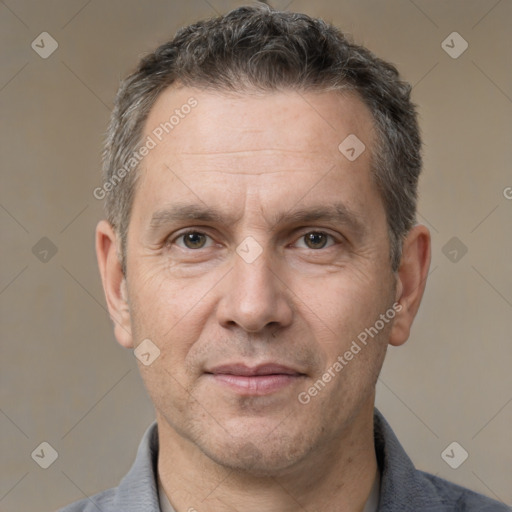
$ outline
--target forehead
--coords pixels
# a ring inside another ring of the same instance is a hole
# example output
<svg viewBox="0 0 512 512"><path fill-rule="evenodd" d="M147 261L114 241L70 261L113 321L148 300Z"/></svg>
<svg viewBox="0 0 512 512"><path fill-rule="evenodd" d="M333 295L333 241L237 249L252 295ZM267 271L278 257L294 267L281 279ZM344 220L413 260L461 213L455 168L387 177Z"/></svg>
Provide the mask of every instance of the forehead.
<svg viewBox="0 0 512 512"><path fill-rule="evenodd" d="M220 91L208 91L185 87L169 87L160 94L150 112L145 127L145 135L154 138L158 146L149 157L174 150L175 154L228 153L241 149L246 151L261 150L315 154L316 158L339 156L338 145L350 134L356 135L368 145L373 141L373 120L369 110L355 93L333 91L323 92L286 90L278 92L263 92L231 93Z"/></svg>
<svg viewBox="0 0 512 512"><path fill-rule="evenodd" d="M333 203L341 198L346 205L360 215L371 203L381 202L370 176L371 149L374 144L373 119L368 109L355 94L335 92L289 91L234 94L183 87L166 89L157 99L145 123L144 140L152 139L151 150L143 159L133 207L134 212L147 219L158 209L175 201L192 204L203 203L242 215L249 199L268 217L300 201L302 205L318 207L322 198ZM353 161L339 150L340 143L346 149L345 140L353 141L355 137L366 149Z"/></svg>

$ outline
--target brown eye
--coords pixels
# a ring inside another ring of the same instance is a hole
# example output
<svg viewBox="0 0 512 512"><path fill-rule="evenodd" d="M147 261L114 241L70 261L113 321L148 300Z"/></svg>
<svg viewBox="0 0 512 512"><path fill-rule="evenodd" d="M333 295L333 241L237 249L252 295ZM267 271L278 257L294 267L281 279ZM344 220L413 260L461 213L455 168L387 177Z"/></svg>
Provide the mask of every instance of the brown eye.
<svg viewBox="0 0 512 512"><path fill-rule="evenodd" d="M303 237L307 247L311 249L321 249L325 247L327 243L329 235L325 233L317 232L308 233Z"/></svg>
<svg viewBox="0 0 512 512"><path fill-rule="evenodd" d="M177 240L183 240L183 244L186 248L191 249L199 249L204 247L206 243L207 239L207 235L199 232L189 232L181 235Z"/></svg>

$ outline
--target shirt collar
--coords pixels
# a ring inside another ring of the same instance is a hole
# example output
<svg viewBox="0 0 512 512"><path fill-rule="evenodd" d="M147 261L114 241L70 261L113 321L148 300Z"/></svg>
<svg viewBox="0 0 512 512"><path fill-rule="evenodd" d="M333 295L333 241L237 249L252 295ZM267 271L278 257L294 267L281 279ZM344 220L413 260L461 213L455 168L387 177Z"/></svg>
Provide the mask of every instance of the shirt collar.
<svg viewBox="0 0 512 512"><path fill-rule="evenodd" d="M121 510L124 512L139 512L143 510L147 512L160 512L157 483L156 477L157 473L158 447L158 433L157 424L155 420L146 430L140 443L135 460L130 470L121 481L118 487L114 500L115 505L114 510Z"/></svg>
<svg viewBox="0 0 512 512"><path fill-rule="evenodd" d="M377 512L378 508L380 487L380 472L376 470L376 475L374 481L369 497L365 505L363 512ZM175 510L172 506L164 490L159 477L158 478L158 484L159 500L160 508L161 512L175 512Z"/></svg>

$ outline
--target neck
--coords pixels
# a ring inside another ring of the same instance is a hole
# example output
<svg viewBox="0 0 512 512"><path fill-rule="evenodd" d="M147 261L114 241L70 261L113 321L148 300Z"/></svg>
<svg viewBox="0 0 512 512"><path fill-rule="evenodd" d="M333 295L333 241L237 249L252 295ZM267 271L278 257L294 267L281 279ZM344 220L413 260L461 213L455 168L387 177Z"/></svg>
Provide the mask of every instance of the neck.
<svg viewBox="0 0 512 512"><path fill-rule="evenodd" d="M315 449L310 457L282 474L274 476L258 477L221 466L202 453L193 443L176 433L163 416L157 414L159 441L158 474L165 492L177 512L195 511L206 512L231 512L236 509L251 512L265 510L272 512L295 512L298 507L307 510L362 512L377 474L377 464L374 446L373 427L373 396L371 402L361 409L354 419L336 438Z"/></svg>

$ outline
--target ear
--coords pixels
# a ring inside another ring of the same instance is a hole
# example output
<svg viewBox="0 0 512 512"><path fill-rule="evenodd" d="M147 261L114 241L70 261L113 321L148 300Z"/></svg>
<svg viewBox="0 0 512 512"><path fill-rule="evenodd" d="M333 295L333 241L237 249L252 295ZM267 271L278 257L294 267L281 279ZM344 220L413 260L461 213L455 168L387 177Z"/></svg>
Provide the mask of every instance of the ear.
<svg viewBox="0 0 512 512"><path fill-rule="evenodd" d="M103 220L98 223L96 230L96 250L98 263L107 304L111 319L114 323L114 333L119 344L126 348L133 348L133 342L131 329L130 312L126 284L126 280L123 274L121 264L118 257L118 241L116 233L109 222Z"/></svg>
<svg viewBox="0 0 512 512"><path fill-rule="evenodd" d="M410 231L403 243L402 256L400 266L397 272L397 283L396 302L400 304L401 309L397 311L391 331L389 343L394 346L402 345L409 338L411 326L418 310L425 288L431 257L431 239L429 230L424 225L416 225Z"/></svg>

